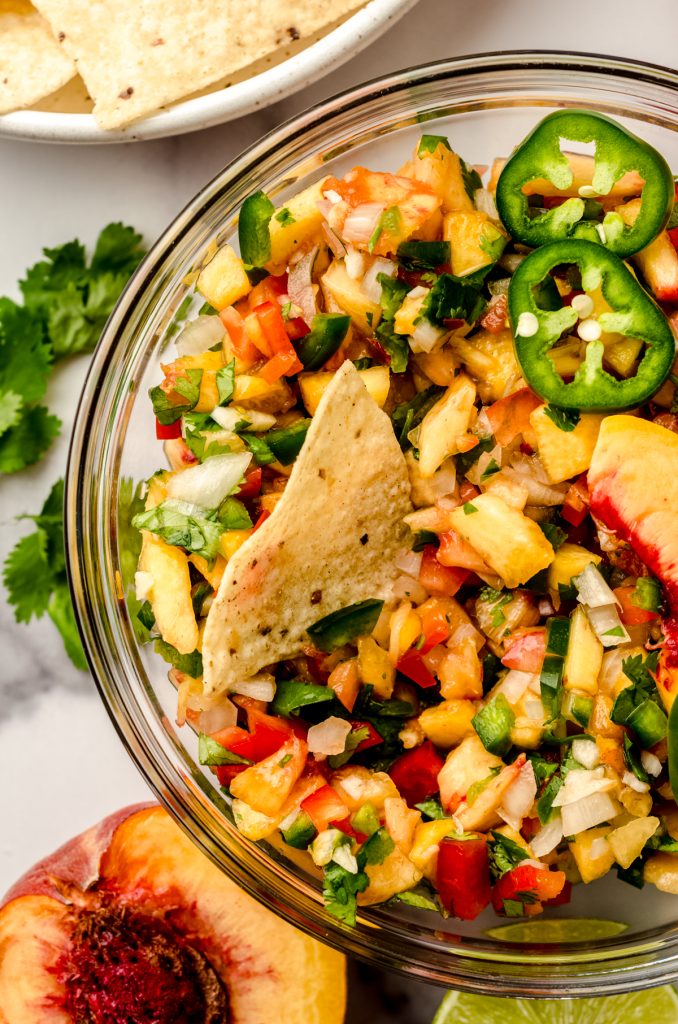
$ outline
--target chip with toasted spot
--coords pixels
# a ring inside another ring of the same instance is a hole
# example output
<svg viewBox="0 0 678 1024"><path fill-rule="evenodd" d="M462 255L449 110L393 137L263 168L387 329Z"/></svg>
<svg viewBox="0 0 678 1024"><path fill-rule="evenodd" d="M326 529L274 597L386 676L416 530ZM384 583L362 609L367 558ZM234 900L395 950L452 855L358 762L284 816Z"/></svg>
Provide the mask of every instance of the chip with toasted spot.
<svg viewBox="0 0 678 1024"><path fill-rule="evenodd" d="M61 0L36 0L36 5L60 39L63 34L65 51L73 58L94 102L94 117L101 128L115 130L212 85L295 40L302 39L336 22L363 4L366 0L335 0L330 6L314 0L258 0L242 4L241 0L203 0L195 5L181 0Z"/></svg>
<svg viewBox="0 0 678 1024"><path fill-rule="evenodd" d="M229 689L267 666L297 654L310 643L307 628L330 613L367 599L389 599L397 572L395 561L407 531L402 518L411 511L409 479L406 464L389 419L368 393L352 363L347 360L336 374L321 400L288 483L272 515L230 559L215 600L210 610L203 640L204 681L207 693Z"/></svg>
<svg viewBox="0 0 678 1024"><path fill-rule="evenodd" d="M0 0L0 114L32 105L63 86L75 76L75 66L53 34L49 25L28 0Z"/></svg>

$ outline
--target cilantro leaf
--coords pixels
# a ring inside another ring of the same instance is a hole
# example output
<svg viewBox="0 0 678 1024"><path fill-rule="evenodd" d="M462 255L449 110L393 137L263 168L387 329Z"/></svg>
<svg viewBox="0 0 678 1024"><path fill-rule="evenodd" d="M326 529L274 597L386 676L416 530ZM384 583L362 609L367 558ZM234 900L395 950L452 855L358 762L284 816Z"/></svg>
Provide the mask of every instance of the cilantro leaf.
<svg viewBox="0 0 678 1024"><path fill-rule="evenodd" d="M352 873L342 866L332 861L324 867L324 876L323 895L327 911L341 921L351 926L355 926L356 920L357 906L356 895L367 888L369 882L368 877L364 871L360 870L356 873Z"/></svg>
<svg viewBox="0 0 678 1024"><path fill-rule="evenodd" d="M216 557L223 528L214 513L204 514L204 511L189 503L173 499L168 499L153 507L134 516L131 524L138 530L145 529L159 536L169 544L181 547L200 555L210 561Z"/></svg>
<svg viewBox="0 0 678 1024"><path fill-rule="evenodd" d="M12 391L10 391L0 392L0 435L18 423L20 419L23 402L21 396Z"/></svg>
<svg viewBox="0 0 678 1024"><path fill-rule="evenodd" d="M580 411L563 409L549 404L544 408L544 413L562 432L572 432L580 421Z"/></svg>
<svg viewBox="0 0 678 1024"><path fill-rule="evenodd" d="M9 554L4 564L3 581L17 621L27 623L34 616L39 618L47 613L61 634L67 654L77 668L85 670L87 665L76 624L66 575L63 526L63 480L58 480L52 489L40 513L34 516L26 516L34 521L36 530L20 540Z"/></svg>
<svg viewBox="0 0 678 1024"><path fill-rule="evenodd" d="M529 855L524 848L508 837L496 831L491 831L492 838L488 841L488 849L490 869L492 875L495 880L499 878L524 860L528 859Z"/></svg>
<svg viewBox="0 0 678 1024"><path fill-rule="evenodd" d="M29 407L16 424L0 436L0 473L10 474L18 471L38 461L50 447L60 431L61 422L57 416L51 415L44 405L35 405Z"/></svg>

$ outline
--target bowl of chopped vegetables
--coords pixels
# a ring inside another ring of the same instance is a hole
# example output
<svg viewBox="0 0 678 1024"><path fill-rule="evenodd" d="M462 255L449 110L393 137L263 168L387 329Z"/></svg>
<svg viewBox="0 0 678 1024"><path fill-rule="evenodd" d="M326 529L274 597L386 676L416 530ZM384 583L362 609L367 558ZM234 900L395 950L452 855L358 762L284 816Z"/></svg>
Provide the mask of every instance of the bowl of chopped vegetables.
<svg viewBox="0 0 678 1024"><path fill-rule="evenodd" d="M122 739L154 790L197 844L250 892L298 926L365 960L467 990L552 997L620 992L678 979L678 703L677 554L678 424L674 335L678 306L678 261L672 168L678 167L678 77L672 71L599 57L525 53L456 59L372 82L311 109L242 155L200 193L160 239L132 280L104 331L84 392L72 444L67 501L69 565L81 631L94 675Z"/></svg>

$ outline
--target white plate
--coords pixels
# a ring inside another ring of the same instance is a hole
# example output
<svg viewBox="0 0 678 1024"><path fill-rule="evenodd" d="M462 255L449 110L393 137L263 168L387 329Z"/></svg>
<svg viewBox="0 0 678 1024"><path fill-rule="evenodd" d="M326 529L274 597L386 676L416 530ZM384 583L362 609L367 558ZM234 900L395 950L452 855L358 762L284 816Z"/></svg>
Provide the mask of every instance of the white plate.
<svg viewBox="0 0 678 1024"><path fill-rule="evenodd" d="M85 106L86 100L79 78L49 99L53 109L22 110L0 116L0 136L37 141L68 143L113 143L160 138L206 128L234 119L271 104L312 83L352 57L382 34L414 5L418 0L370 0L367 4L330 31L310 42L292 43L271 57L262 60L234 76L227 86L178 103L140 120L123 130L105 131L98 127L91 113L74 113L70 110ZM278 62L269 67L273 58Z"/></svg>

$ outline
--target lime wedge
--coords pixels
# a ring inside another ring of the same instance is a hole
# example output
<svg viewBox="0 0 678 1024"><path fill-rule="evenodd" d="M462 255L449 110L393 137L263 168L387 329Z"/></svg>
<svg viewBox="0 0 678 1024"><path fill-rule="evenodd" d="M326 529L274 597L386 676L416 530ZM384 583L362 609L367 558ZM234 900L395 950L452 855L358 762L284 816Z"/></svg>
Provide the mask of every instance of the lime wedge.
<svg viewBox="0 0 678 1024"><path fill-rule="evenodd" d="M548 919L520 921L488 929L485 933L488 937L506 942L525 943L563 944L594 941L614 937L624 932L629 926L621 922L601 919L587 919Z"/></svg>
<svg viewBox="0 0 678 1024"><path fill-rule="evenodd" d="M678 1019L678 996L671 986L624 995L598 998L559 1000L527 1000L479 996L451 991L444 997L432 1024L623 1024L675 1024Z"/></svg>

